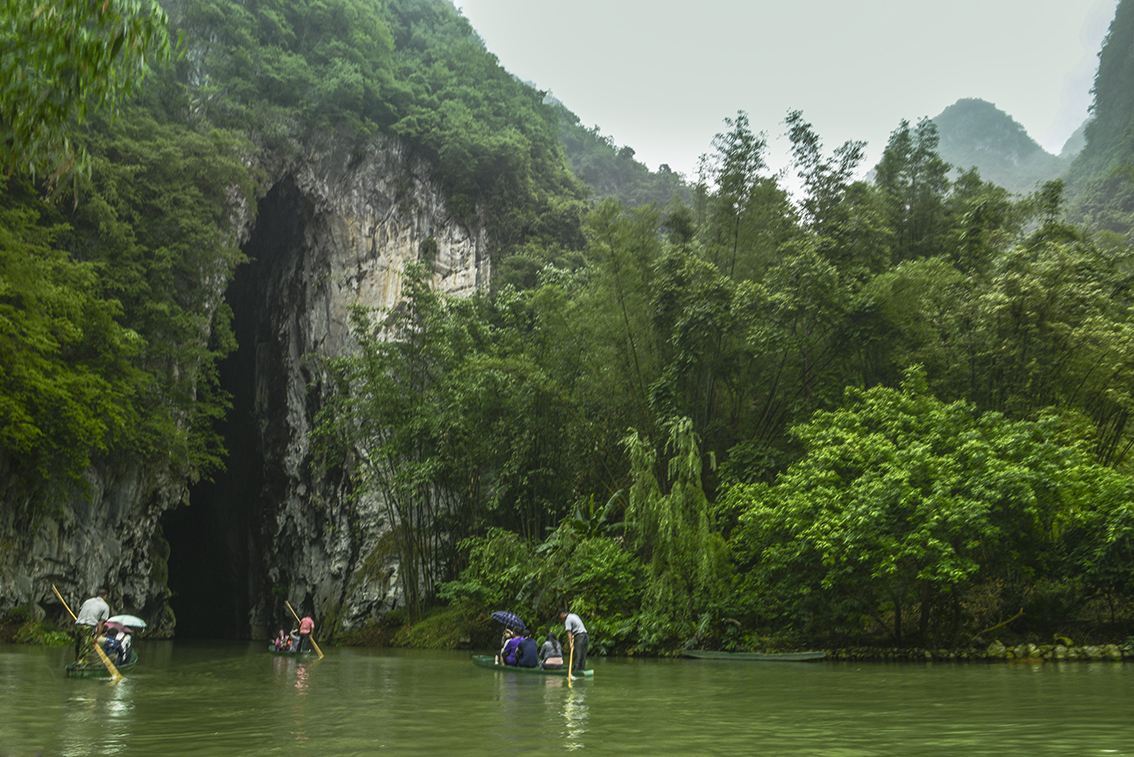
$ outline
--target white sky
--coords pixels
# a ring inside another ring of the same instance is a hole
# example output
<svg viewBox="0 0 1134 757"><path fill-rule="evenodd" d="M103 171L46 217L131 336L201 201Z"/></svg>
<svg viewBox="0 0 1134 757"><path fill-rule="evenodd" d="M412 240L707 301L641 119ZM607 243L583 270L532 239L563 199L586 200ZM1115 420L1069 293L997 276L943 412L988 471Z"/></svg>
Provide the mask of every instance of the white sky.
<svg viewBox="0 0 1134 757"><path fill-rule="evenodd" d="M933 116L962 96L987 99L1017 119L1042 146L1055 154L1087 115L1097 56L1118 0L709 0L681 3L658 0L454 0L506 69L558 97L589 126L596 124L619 145L628 144L651 169L664 162L682 173L694 174L698 156L707 150L724 117L746 109L754 129L768 132L774 166L782 165L786 149L782 121L789 108L801 108L830 148L849 138L868 141L867 169L875 164L888 135L901 118Z"/></svg>

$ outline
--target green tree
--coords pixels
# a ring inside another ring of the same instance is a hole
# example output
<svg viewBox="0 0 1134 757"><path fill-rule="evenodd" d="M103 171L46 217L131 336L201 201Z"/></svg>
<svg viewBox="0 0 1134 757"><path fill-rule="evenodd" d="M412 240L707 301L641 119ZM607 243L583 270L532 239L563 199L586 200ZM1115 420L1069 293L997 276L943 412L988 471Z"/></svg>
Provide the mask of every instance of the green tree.
<svg viewBox="0 0 1134 757"><path fill-rule="evenodd" d="M848 390L846 403L836 411L822 411L792 432L804 446L805 456L779 476L774 485L741 485L730 491L731 505L743 511L741 528L732 541L753 607L762 599L767 616L818 632L825 624L833 633L861 634L864 620L887 632L898 644L914 640L924 644L956 642L964 628L974 631L985 618L974 617L966 599L977 584L998 585L1002 593L993 612L1023 604L1027 588L1036 577L1055 574L1068 565L1059 560L1061 535L1094 507L1096 488L1084 481L1109 475L1076 439L1062 431L1058 417L1048 415L1037 421L1012 421L996 413L981 413L968 402L943 403L929 394L923 372L909 371L901 389Z"/></svg>
<svg viewBox="0 0 1134 757"><path fill-rule="evenodd" d="M165 14L156 0L104 0L95 3L82 0L3 0L0 11L0 115L0 165L8 175L17 170L54 179L84 165L85 153L76 145L77 129L97 110L112 110L136 88L152 65L171 55Z"/></svg>
<svg viewBox="0 0 1134 757"><path fill-rule="evenodd" d="M667 422L665 451L668 457L662 478L657 476L658 460L652 443L632 430L624 442L629 455L632 481L626 518L628 532L649 565L649 576L643 609L646 615L642 632L654 637L654 643L664 638L679 640L691 636L696 628L699 612L707 606L714 591L713 581L716 562L721 554L719 539L710 531L708 505L702 483L702 458L698 439L688 418L678 418Z"/></svg>
<svg viewBox="0 0 1134 757"><path fill-rule="evenodd" d="M715 136L713 142L714 152L707 160L705 166L714 190L709 197L710 214L708 227L712 234L709 244L713 262L730 276L735 275L746 231L746 224L754 195L762 184L760 172L766 168L765 156L766 144L765 136L752 132L746 112L739 111L735 118L725 118L726 131Z"/></svg>
<svg viewBox="0 0 1134 757"><path fill-rule="evenodd" d="M949 166L937 154L938 136L935 124L930 119L922 119L913 130L906 120L892 133L880 161L876 167L876 183L885 198L888 222L894 233L894 261L937 255L941 253L944 243L942 237L948 227L946 199L950 184L948 177Z"/></svg>

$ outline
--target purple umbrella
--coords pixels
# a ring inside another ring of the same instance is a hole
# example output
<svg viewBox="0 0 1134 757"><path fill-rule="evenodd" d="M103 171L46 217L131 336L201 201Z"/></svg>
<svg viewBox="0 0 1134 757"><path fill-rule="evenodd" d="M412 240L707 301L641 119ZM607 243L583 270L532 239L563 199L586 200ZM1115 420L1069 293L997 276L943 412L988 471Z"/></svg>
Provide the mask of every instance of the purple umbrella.
<svg viewBox="0 0 1134 757"><path fill-rule="evenodd" d="M513 630L527 632L527 627L521 618L513 612L505 611L496 611L491 614L492 619Z"/></svg>

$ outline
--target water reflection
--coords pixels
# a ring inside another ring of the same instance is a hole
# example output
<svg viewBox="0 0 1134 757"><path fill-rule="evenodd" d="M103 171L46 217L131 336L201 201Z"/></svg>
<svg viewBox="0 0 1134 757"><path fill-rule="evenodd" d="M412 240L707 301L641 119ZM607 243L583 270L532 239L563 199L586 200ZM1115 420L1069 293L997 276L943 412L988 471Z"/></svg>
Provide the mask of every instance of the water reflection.
<svg viewBox="0 0 1134 757"><path fill-rule="evenodd" d="M122 753L126 748L126 736L129 730L134 708L134 689L129 679L116 684L100 680L73 680L74 689L65 700L62 710L64 727L58 730L56 734L60 741L59 753L66 755L89 755L96 744L99 752L109 754Z"/></svg>
<svg viewBox="0 0 1134 757"><path fill-rule="evenodd" d="M317 748L327 754L431 754L476 753L542 755L597 748L609 753L748 754L756 742L765 754L916 754L935 753L1101 754L1111 750L1133 755L1134 727L1127 716L1134 693L1134 664L1020 666L820 665L813 667L714 665L659 660L604 661L594 680L578 681L484 671L459 654L340 650L319 664L268 656L261 645L171 644L169 656L142 655L146 665L120 685L63 677L63 652L0 646L0 755L284 754Z"/></svg>
<svg viewBox="0 0 1134 757"><path fill-rule="evenodd" d="M566 688L563 707L565 748L570 751L575 751L584 747L583 738L587 730L587 723L589 714L586 702L587 686L576 684Z"/></svg>
<svg viewBox="0 0 1134 757"><path fill-rule="evenodd" d="M306 665L302 664L296 664L295 682L294 687L301 694L307 694L309 686L309 673Z"/></svg>

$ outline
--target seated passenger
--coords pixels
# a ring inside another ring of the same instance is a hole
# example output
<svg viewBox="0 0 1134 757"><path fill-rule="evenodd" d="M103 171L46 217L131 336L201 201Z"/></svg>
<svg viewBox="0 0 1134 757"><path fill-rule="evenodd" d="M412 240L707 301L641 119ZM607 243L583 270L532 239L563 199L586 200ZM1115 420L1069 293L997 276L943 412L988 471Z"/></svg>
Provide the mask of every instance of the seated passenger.
<svg viewBox="0 0 1134 757"><path fill-rule="evenodd" d="M562 669L564 664L562 652L562 648L557 636L552 632L550 632L540 650L539 656L543 669L553 670Z"/></svg>
<svg viewBox="0 0 1134 757"><path fill-rule="evenodd" d="M124 664L128 660L132 643L132 633L125 629L120 631L116 638L118 646L118 655L117 664Z"/></svg>
<svg viewBox="0 0 1134 757"><path fill-rule="evenodd" d="M110 656L114 656L113 661L119 665L124 664L128 658L131 644L131 634L124 628L111 629L107 628L107 635L102 638L102 643L104 651Z"/></svg>
<svg viewBox="0 0 1134 757"><path fill-rule="evenodd" d="M279 652L286 651L290 643L288 638L283 629L281 627L278 631L277 635L273 641L275 651Z"/></svg>
<svg viewBox="0 0 1134 757"><path fill-rule="evenodd" d="M300 639L298 628L293 628L289 635L289 643L287 647L284 651L291 652L297 652Z"/></svg>
<svg viewBox="0 0 1134 757"><path fill-rule="evenodd" d="M517 664L517 656L522 637L509 630L505 634L506 640L500 651L499 658L503 665L514 666Z"/></svg>
<svg viewBox="0 0 1134 757"><path fill-rule="evenodd" d="M535 668L539 667L539 651L535 639L526 636L522 636L518 649L516 660L516 666L526 668Z"/></svg>

